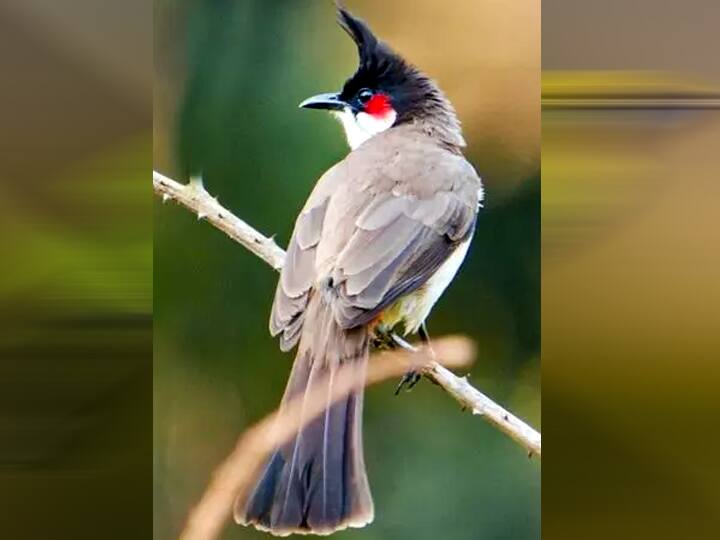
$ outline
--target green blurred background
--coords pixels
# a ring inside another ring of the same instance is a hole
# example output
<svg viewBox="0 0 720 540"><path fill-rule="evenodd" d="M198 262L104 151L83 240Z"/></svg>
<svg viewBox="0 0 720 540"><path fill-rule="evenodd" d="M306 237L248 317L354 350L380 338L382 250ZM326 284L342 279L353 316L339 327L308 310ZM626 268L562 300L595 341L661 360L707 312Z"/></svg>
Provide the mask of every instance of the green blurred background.
<svg viewBox="0 0 720 540"><path fill-rule="evenodd" d="M8 539L69 538L75 539L136 538L151 528L152 345L152 191L149 182L152 159L152 12L145 0L98 4L93 0L58 2L42 0L10 0L0 3L0 115L0 379L0 537Z"/></svg>
<svg viewBox="0 0 720 540"><path fill-rule="evenodd" d="M183 418L156 434L156 471L175 463L153 479L152 402L152 223L151 164L182 181L193 165L216 163L205 171L210 189L226 204L284 242L297 209L317 175L344 152L338 127L322 114L295 110L298 100L311 93L336 88L352 67L355 51L334 24L326 2L284 2L283 9L252 2L254 20L280 10L278 21L267 20L268 36L214 31L213 12L240 24L245 2L156 2L154 111L152 4L146 1L6 0L0 4L0 60L4 69L0 93L0 261L0 535L4 538L151 538L155 494L155 538L166 538L175 530L241 429L275 405L290 362L264 332L273 274L221 235L169 203L154 209L164 284L154 284L170 303L156 306L158 324L171 333L158 348L157 418ZM720 373L720 259L717 247L720 227L720 118L709 102L720 83L716 0L544 1L542 6L544 86L542 189L542 358L544 456L541 517L545 538L716 538L720 525L720 468L717 462ZM472 372L477 384L539 425L537 338L509 336L513 323L529 320L538 291L527 293L525 308L503 289L522 285L533 264L497 262L532 250L530 240L516 248L500 240L538 231L526 222L537 208L531 198L540 142L538 107L539 3L461 0L454 2L348 2L383 35L439 80L462 114L473 161L488 182L492 199L468 264L433 316L432 333L462 330L477 336L482 353ZM389 384L371 390L368 400L368 451L374 492L396 523L378 521L367 533L392 539L436 518L433 507L416 503L442 495L455 503L438 522L475 532L473 538L537 538L538 467L480 421L459 413L451 401L427 384L395 400ZM201 59L241 77L248 65L233 65L225 54L240 55L232 40L270 44L255 53L276 60L283 70L260 66L264 81L243 79L256 102L199 115L206 86L217 96L238 89L190 74L215 74ZM276 176L284 161L259 154L243 166L258 173L252 198L237 193L244 176L227 177L217 163L230 153L228 170L238 171L244 140L259 132L268 148L298 148L306 154L286 180ZM202 140L191 146L190 128L204 122L197 133L235 130L236 153L223 143L212 145L226 154L212 159ZM519 319L474 320L493 303L492 312ZM485 498L454 496L471 483ZM243 305L253 302L260 317L248 320ZM224 311L244 318L229 322L210 316ZM405 500L392 494L412 484L415 491ZM663 99L666 106L647 109L640 101ZM254 350L258 363L238 353L241 345ZM518 335L538 329L531 323L518 324ZM272 104L256 89L269 84ZM240 286L244 272L261 280ZM442 458L420 468L429 452ZM520 273L490 275L500 267ZM268 117L286 129L269 128ZM247 534L232 526L229 536Z"/></svg>
<svg viewBox="0 0 720 540"><path fill-rule="evenodd" d="M310 95L339 88L357 66L355 46L336 24L333 2L258 2L156 2L155 49L155 168L179 180L201 171L208 190L238 215L286 246L295 217L318 177L348 152L339 124L326 114L298 110L297 104ZM513 7L462 3L438 15L436 2L376 2L347 2L381 36L438 80L458 109L469 145L467 155L486 182L486 201L469 259L430 321L430 334L465 333L478 341L479 357L471 373L473 382L516 413L540 428L540 347L539 12L529 1ZM154 467L155 534L158 539L176 536L215 468L230 451L243 429L278 406L293 357L282 354L268 332L268 317L277 275L264 263L185 210L155 202L154 363ZM437 388L425 383L409 394L394 397L395 381L368 390L365 412L365 450L376 507L376 521L365 529L337 534L339 538L395 539L476 538L532 539L540 536L540 465L506 437L468 413ZM263 534L231 524L222 538L265 538ZM487 48L469 49L463 46L478 29L485 30Z"/></svg>

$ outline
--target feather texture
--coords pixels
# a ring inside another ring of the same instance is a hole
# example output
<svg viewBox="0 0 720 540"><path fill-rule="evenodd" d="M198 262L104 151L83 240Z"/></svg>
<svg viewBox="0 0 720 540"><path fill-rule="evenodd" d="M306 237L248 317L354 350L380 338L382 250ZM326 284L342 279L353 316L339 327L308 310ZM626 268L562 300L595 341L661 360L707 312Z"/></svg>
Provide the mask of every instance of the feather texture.
<svg viewBox="0 0 720 540"><path fill-rule="evenodd" d="M238 522L252 525L280 536L296 533L326 534L348 527L360 527L373 520L373 507L364 464L361 429L364 375L369 349L368 334L365 329L345 331L336 324L329 308L319 296L314 296L308 305L309 317L316 323L314 332L306 331L301 338L299 349L281 407L297 396L307 397L312 391L327 396L328 404L323 413L309 421L293 440L277 449L270 458L249 499L236 501L234 513ZM341 367L350 365L355 374L358 387L345 398L330 405L335 372ZM305 414L304 405L292 412L302 419ZM326 386L317 387L320 380Z"/></svg>
<svg viewBox="0 0 720 540"><path fill-rule="evenodd" d="M282 350L299 347L283 402L307 392L321 379L329 386L319 390L330 395L334 373L340 365L353 365L362 379L367 360L371 329L367 324L400 302L418 312L409 317L413 325L423 321L462 260L474 228L483 186L473 168L461 155L433 136L422 122L399 125L368 140L322 176L297 219L275 295L270 322L271 334L279 336ZM294 440L273 453L249 500L236 502L235 519L278 535L297 533L325 534L350 526L361 526L372 520L373 508L364 465L361 429L362 385L345 399L325 408L325 412L310 421ZM424 290L421 301L406 301ZM303 415L302 407L293 414Z"/></svg>

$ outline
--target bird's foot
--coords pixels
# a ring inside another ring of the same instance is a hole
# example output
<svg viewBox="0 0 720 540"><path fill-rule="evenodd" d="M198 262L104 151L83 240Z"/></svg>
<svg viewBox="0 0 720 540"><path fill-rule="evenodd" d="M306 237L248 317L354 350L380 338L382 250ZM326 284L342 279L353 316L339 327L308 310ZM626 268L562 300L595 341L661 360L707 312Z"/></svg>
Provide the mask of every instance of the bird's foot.
<svg viewBox="0 0 720 540"><path fill-rule="evenodd" d="M371 339L371 346L376 350L391 350L395 348L395 344L387 334L375 334Z"/></svg>
<svg viewBox="0 0 720 540"><path fill-rule="evenodd" d="M390 329L381 326L377 326L371 336L371 346L377 350L391 350L396 348L397 344L393 338L393 334Z"/></svg>
<svg viewBox="0 0 720 540"><path fill-rule="evenodd" d="M421 377L421 372L412 370L404 374L399 383L395 391L395 395L398 395L404 388L409 391L420 381Z"/></svg>

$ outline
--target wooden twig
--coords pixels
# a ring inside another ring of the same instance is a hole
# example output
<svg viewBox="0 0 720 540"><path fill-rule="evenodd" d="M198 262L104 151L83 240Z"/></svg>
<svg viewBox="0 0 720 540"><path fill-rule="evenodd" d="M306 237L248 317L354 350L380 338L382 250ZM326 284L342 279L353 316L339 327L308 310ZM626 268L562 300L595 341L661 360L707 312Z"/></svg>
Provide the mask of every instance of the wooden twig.
<svg viewBox="0 0 720 540"><path fill-rule="evenodd" d="M430 353L430 360L421 367L423 374L439 385L462 405L474 414L482 416L490 423L517 442L525 447L530 457L534 455L541 456L541 437L539 433L522 420L500 406L470 384L467 377L458 377L437 361L435 353L431 348ZM394 335L394 341L401 347L413 353L421 353L422 349L411 345L398 336Z"/></svg>
<svg viewBox="0 0 720 540"><path fill-rule="evenodd" d="M217 200L208 194L199 179L195 179L186 185L182 185L153 170L153 184L155 193L164 200L173 199L201 218L206 220L269 264L276 270L280 270L284 264L285 253L272 239L263 235L219 204ZM458 377L434 360L424 364L422 368L423 373L439 385L465 408L482 417L525 448L530 456L541 456L541 434L475 388L470 384L466 377Z"/></svg>
<svg viewBox="0 0 720 540"><path fill-rule="evenodd" d="M172 199L197 215L198 220L204 219L263 260L278 271L282 268L285 258L285 252L272 239L261 234L252 227L226 209L204 189L201 178L193 178L189 184L183 185L153 170L153 185L155 193L165 201Z"/></svg>

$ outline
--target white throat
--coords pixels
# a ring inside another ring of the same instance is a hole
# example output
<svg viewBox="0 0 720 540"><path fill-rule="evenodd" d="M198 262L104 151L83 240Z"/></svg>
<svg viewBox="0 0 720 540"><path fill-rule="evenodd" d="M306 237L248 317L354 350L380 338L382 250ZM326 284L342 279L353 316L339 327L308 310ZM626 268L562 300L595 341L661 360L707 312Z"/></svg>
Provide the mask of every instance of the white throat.
<svg viewBox="0 0 720 540"><path fill-rule="evenodd" d="M397 115L395 111L391 110L382 117L378 117L362 112L356 115L348 108L341 111L335 111L334 114L341 122L345 131L348 144L353 150L372 137L390 128L395 122Z"/></svg>

